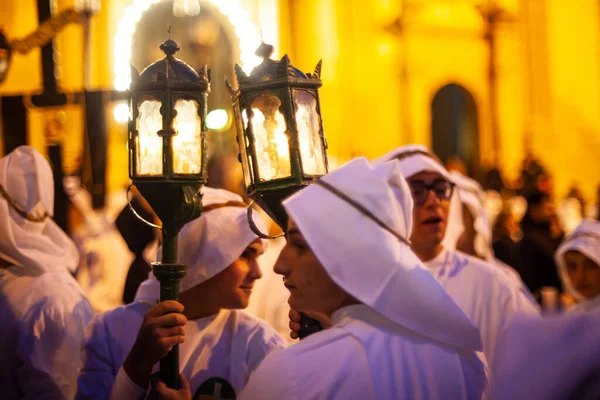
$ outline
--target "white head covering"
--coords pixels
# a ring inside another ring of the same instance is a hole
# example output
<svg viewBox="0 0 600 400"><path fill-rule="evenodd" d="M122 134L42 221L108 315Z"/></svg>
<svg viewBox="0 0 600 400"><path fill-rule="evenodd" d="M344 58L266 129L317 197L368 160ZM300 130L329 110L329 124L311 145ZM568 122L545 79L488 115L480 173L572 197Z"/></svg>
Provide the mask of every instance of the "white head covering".
<svg viewBox="0 0 600 400"><path fill-rule="evenodd" d="M405 180L400 175L397 162L383 164L373 168L365 158L358 158L321 178L325 183L330 185L366 209L393 232L387 230L348 202L318 184L312 184L284 202L284 206L299 228L304 237L332 280L349 294L401 326L435 340L458 347L476 350L481 348L480 332L463 313L404 242L396 237L408 238L412 222L412 195Z"/></svg>
<svg viewBox="0 0 600 400"><path fill-rule="evenodd" d="M451 177L456 186L460 200L468 209L473 216L474 222L474 229L476 233L474 247L478 255L488 260L494 259L492 247L492 227L487 216L484 204L484 191L482 187L478 182L471 178L456 172L450 172ZM451 214L450 218L457 218Z"/></svg>
<svg viewBox="0 0 600 400"><path fill-rule="evenodd" d="M52 171L49 164L40 153L30 146L21 146L0 160L0 184L15 204L34 218L40 218L46 214L49 216L39 222L30 221L19 214L4 196L0 196L0 257L19 266L33 268L39 272L60 271L67 269L74 272L78 264L79 256L75 245L65 232L52 220L54 201L54 183Z"/></svg>
<svg viewBox="0 0 600 400"><path fill-rule="evenodd" d="M382 156L374 161L374 165L396 159L399 163L399 170L402 176L407 179L414 175L424 171L429 171L438 173L446 179L452 182L452 178L449 173L439 160L427 147L420 145L407 145L395 149ZM447 225L445 235L442 243L445 248L454 249L458 241L464 230L464 226L462 220L462 207L455 190L451 198Z"/></svg>
<svg viewBox="0 0 600 400"><path fill-rule="evenodd" d="M232 264L258 236L250 229L247 213L248 207L232 206L225 206L205 212L198 218L185 225L179 234L178 249L178 261L186 265L186 274L179 285L182 292L192 288L218 274ZM243 199L239 196L226 190L212 188L204 186L201 190L203 207L231 202L242 203ZM154 300L158 298L158 281L150 271L149 279L142 283L136 295L136 300ZM258 218L253 221L261 232L267 232L263 219ZM266 251L268 242L262 241Z"/></svg>
<svg viewBox="0 0 600 400"><path fill-rule="evenodd" d="M585 219L574 231L565 238L555 253L555 259L560 277L565 288L568 293L579 301L587 301L587 299L576 290L569 279L564 260L565 253L569 251L579 251L592 260L600 267L600 221Z"/></svg>

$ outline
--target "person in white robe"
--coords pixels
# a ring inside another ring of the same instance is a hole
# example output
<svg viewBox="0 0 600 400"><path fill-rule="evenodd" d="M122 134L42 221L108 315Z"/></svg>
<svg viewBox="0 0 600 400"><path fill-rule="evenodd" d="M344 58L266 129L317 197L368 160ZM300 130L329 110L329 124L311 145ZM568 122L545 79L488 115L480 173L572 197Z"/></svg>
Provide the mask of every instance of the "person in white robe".
<svg viewBox="0 0 600 400"><path fill-rule="evenodd" d="M579 303L571 310L576 311L583 311L600 310L600 221L585 219L565 238L555 253L555 259L559 275L566 292Z"/></svg>
<svg viewBox="0 0 600 400"><path fill-rule="evenodd" d="M457 226L463 218L451 217L461 208L459 200L448 172L434 154L426 146L410 145L398 148L378 159L375 163L384 163L393 160L399 162L399 170L410 186L414 201L411 248L437 280L464 312L479 329L483 343L483 350L489 364L493 366L494 352L498 338L503 335L509 319L517 312L538 314L537 308L523 292L518 284L512 280L498 267L487 262L455 250L457 239L462 232Z"/></svg>
<svg viewBox="0 0 600 400"><path fill-rule="evenodd" d="M535 305L535 300L523 282L519 274L512 266L508 265L495 257L492 242L492 227L485 210L484 199L485 194L483 189L479 183L473 179L464 175L454 172L449 172L450 179L456 186L457 194L463 206L463 219L464 231L457 243L456 249L466 254L485 260L501 269L510 279L514 281L526 297ZM455 214L450 213L449 218L455 218L460 217Z"/></svg>
<svg viewBox="0 0 600 400"><path fill-rule="evenodd" d="M288 400L301 399L480 399L486 390L487 381L479 331L423 266L407 244L412 222L410 191L402 177L388 165L373 168L365 158L359 158L332 172L285 201L284 205L290 217L287 234L287 242L275 266L275 272L282 275L290 292L289 303L293 309L315 311L331 318L334 326L309 336L298 343L271 355L260 365L238 399Z"/></svg>
<svg viewBox="0 0 600 400"><path fill-rule="evenodd" d="M565 313L542 318L533 318L529 316L517 316L510 323L506 334L499 343L496 362L493 368L492 388L490 398L494 400L561 400L568 399L587 400L598 399L600 395L600 356L600 312L588 312L586 313Z"/></svg>
<svg viewBox="0 0 600 400"><path fill-rule="evenodd" d="M75 244L68 236L52 219L54 207L54 183L51 167L44 157L30 146L20 146L0 160L0 318L2 325L0 332L0 353L2 357L0 372L1 397L7 399L72 399L75 393L85 327L92 318L93 311L85 295L71 274L77 266L79 257Z"/></svg>
<svg viewBox="0 0 600 400"><path fill-rule="evenodd" d="M179 235L178 257L187 267L187 272L181 283L180 303L167 301L156 305L159 297L159 283L151 272L148 280L142 283L132 304L98 315L88 327L83 357L84 363L80 377L77 399L101 399L105 398L142 399L146 396L151 373L159 368L157 363L175 344L179 343L180 372L189 380L195 399L220 393L221 399L234 398L245 385L251 373L269 353L286 345L285 340L266 323L240 310L246 307L255 281L262 276L257 260L267 245L250 230L247 217L247 207L239 196L227 191L204 187L202 191L204 212L201 217L187 224ZM154 338L162 334L170 344L158 349L163 342ZM171 322L160 322L166 318L172 318ZM254 221L263 229L262 221Z"/></svg>
<svg viewBox="0 0 600 400"><path fill-rule="evenodd" d="M71 201L82 216L83 222L75 231L74 236L81 258L75 277L86 294L95 312L103 312L123 305L122 295L128 268L134 257L123 238L115 226L116 217L113 210L125 207L127 199L125 192L119 192L123 201L117 204L108 204L106 208L101 210L94 210L90 193L81 184L81 180L77 177L65 177L63 183ZM118 197L107 198L114 202Z"/></svg>

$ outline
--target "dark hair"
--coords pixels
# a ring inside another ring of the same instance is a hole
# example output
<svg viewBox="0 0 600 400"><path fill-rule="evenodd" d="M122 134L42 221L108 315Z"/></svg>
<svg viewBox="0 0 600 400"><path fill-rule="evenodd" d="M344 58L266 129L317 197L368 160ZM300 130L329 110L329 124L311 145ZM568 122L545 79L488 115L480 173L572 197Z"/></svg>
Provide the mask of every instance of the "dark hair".
<svg viewBox="0 0 600 400"><path fill-rule="evenodd" d="M115 224L131 251L137 255L141 255L145 248L156 238L154 229L138 219L132 212L129 207L125 207L116 219ZM152 222L156 222L157 218L153 211L142 201L135 195L130 202L138 214L146 220Z"/></svg>
<svg viewBox="0 0 600 400"><path fill-rule="evenodd" d="M540 191L534 191L525 195L526 200L529 207L534 206L540 205L545 201L549 200L551 196L547 193Z"/></svg>

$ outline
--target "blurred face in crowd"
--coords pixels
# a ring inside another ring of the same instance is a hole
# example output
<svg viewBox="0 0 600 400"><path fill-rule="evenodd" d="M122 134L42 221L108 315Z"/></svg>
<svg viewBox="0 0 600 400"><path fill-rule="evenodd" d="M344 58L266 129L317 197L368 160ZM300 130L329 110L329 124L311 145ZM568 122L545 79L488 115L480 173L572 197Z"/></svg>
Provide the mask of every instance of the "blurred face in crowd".
<svg viewBox="0 0 600 400"><path fill-rule="evenodd" d="M432 254L441 251L441 243L444 237L447 226L450 201L453 189L453 185L437 172L424 171L409 177L407 181L410 187L414 202L413 215L413 225L411 237L412 247L416 254L423 259L424 253L430 253Z"/></svg>
<svg viewBox="0 0 600 400"><path fill-rule="evenodd" d="M511 213L507 213L504 223L508 234L515 242L520 240L522 234L519 222Z"/></svg>
<svg viewBox="0 0 600 400"><path fill-rule="evenodd" d="M459 239L457 243L456 249L464 253L477 257L479 257L475 249L475 241L477 233L474 226L474 218L467 206L463 204L462 210L463 212L463 220L464 230Z"/></svg>
<svg viewBox="0 0 600 400"><path fill-rule="evenodd" d="M600 266L582 253L578 251L569 251L564 254L564 259L568 276L575 289L582 295L588 299L592 299L600 294Z"/></svg>
<svg viewBox="0 0 600 400"><path fill-rule="evenodd" d="M350 296L346 292L333 282L320 262L305 240L295 222L290 218L288 225L287 242L280 255L274 267L274 271L278 274L283 275L286 288L291 292L288 301L291 308L299 312L308 311L316 311L329 316L347 302Z"/></svg>
<svg viewBox="0 0 600 400"><path fill-rule="evenodd" d="M530 211L529 212L535 221L542 222L550 222L555 214L555 210L553 202L550 197L544 197L539 204L534 205L530 207Z"/></svg>
<svg viewBox="0 0 600 400"><path fill-rule="evenodd" d="M259 238L252 242L236 260L224 270L206 281L199 284L192 288L181 293L180 298L182 303L186 304L201 303L199 302L211 303L216 312L220 309L242 309L247 307L250 299L255 281L263 276L257 259L263 254L264 250L263 243Z"/></svg>

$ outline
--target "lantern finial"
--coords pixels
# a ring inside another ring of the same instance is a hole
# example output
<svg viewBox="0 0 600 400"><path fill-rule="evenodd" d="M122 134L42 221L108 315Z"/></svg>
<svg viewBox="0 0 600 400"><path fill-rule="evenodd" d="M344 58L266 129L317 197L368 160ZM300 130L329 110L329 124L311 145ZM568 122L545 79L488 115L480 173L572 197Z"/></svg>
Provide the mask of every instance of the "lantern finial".
<svg viewBox="0 0 600 400"><path fill-rule="evenodd" d="M180 46L174 41L170 39L169 39L160 45L160 48L168 57L171 56L180 50Z"/></svg>
<svg viewBox="0 0 600 400"><path fill-rule="evenodd" d="M321 59L316 66L314 71L314 75L312 75L318 79L320 79L321 72L322 66L322 59Z"/></svg>
<svg viewBox="0 0 600 400"><path fill-rule="evenodd" d="M275 48L271 45L262 42L255 52L255 55L264 59L269 59L273 53Z"/></svg>

